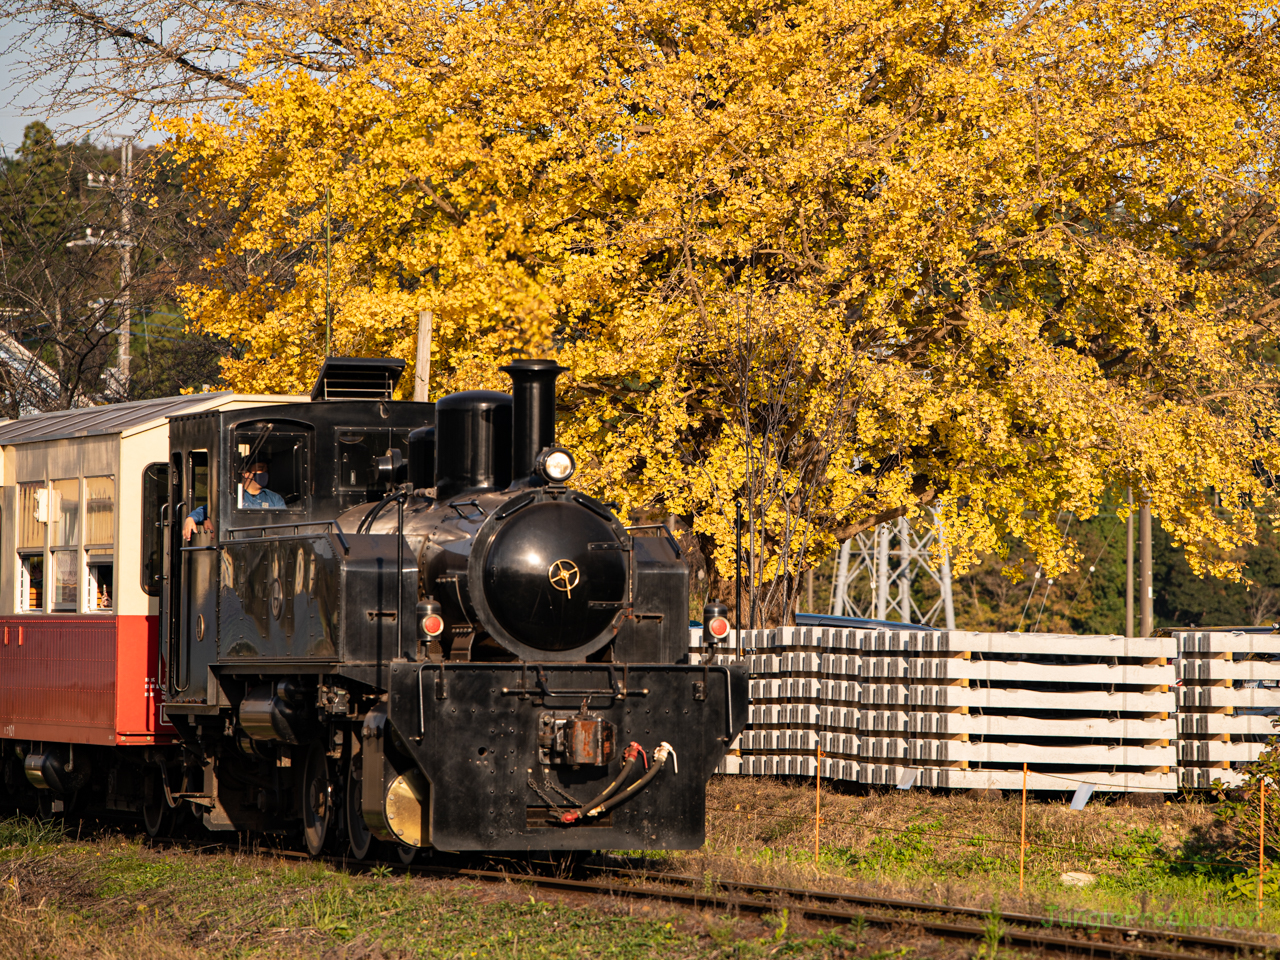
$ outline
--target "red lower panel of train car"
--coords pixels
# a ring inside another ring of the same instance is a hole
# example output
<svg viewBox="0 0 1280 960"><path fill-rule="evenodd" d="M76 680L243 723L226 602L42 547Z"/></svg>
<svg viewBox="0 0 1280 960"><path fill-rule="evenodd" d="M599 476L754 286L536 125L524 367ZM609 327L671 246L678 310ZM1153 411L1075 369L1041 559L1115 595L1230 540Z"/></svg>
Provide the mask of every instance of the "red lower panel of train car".
<svg viewBox="0 0 1280 960"><path fill-rule="evenodd" d="M54 742L111 745L167 743L174 739L175 730L161 719L162 694L156 673L159 660L158 618L151 616L86 617L82 616L25 616L0 619L0 738Z"/></svg>

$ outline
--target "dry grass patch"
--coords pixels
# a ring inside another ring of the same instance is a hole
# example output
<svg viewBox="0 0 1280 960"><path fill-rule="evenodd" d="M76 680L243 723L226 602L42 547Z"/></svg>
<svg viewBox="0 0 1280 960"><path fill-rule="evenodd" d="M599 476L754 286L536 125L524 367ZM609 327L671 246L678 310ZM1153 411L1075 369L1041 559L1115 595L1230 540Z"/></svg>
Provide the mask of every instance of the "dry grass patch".
<svg viewBox="0 0 1280 960"><path fill-rule="evenodd" d="M1107 798L1099 795L1082 811L1071 811L1067 801L1033 799L1027 807L1026 889L1018 893L1020 796L887 790L870 793L839 792L823 785L819 857L814 859L814 783L766 778L716 777L708 794L708 843L698 854L672 856L665 861L672 869L732 879L834 889L1022 912L1067 916L1074 913L1138 925L1280 933L1280 902L1268 901L1259 918L1247 882L1237 878L1239 870L1223 863L1223 830L1210 804L1191 797L1168 802L1162 797ZM1091 887L1064 886L1062 874L1083 871L1098 878Z"/></svg>

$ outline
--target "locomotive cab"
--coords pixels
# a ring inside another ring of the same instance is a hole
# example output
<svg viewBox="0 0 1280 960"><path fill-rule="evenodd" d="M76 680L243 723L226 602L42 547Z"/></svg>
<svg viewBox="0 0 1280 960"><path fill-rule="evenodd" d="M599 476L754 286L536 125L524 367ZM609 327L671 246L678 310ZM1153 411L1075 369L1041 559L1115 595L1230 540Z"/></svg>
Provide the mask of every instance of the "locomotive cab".
<svg viewBox="0 0 1280 960"><path fill-rule="evenodd" d="M309 402L174 417L171 422L169 477L171 510L160 640L168 658L167 716L182 718L217 713L226 690L236 691L242 663L292 665L304 660L319 667L357 659L369 674L378 672L375 664L394 655L405 623L390 609L353 634L342 620L340 572L334 560L351 549L336 518L347 508L381 498L387 486L378 469L379 458L407 456L410 432L433 421L433 405L390 401L404 361L339 358L327 361Z"/></svg>

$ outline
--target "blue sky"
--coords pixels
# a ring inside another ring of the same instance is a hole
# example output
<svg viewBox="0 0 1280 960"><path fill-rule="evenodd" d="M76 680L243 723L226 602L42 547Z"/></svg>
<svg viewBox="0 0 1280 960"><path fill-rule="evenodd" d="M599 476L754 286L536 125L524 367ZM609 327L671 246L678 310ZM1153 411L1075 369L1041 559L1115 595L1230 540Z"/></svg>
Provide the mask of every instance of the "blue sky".
<svg viewBox="0 0 1280 960"><path fill-rule="evenodd" d="M41 86L27 87L17 84L17 78L21 73L21 54L0 54L0 143L9 156L21 142L24 126L35 120L43 120L61 134L66 127L93 121L96 111L88 109L67 115L50 117L43 105L47 90ZM22 31L20 26L7 19L0 19L0 51L4 50ZM94 135L95 141L108 145L117 140L107 131ZM146 139L152 143L156 139L153 135Z"/></svg>

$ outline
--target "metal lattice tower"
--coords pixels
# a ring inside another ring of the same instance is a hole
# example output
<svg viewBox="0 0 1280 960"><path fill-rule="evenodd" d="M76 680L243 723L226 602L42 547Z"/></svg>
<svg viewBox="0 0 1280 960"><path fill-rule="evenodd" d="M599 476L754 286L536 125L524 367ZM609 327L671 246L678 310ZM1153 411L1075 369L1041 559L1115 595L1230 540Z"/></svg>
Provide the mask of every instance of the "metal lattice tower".
<svg viewBox="0 0 1280 960"><path fill-rule="evenodd" d="M905 518L882 524L843 543L839 552L831 604L831 614L910 622L936 626L940 614L946 629L955 630L951 567L936 515L932 510L927 511L914 525ZM912 597L911 586L917 576L932 578L939 588L939 597L927 611L921 611ZM933 550L942 552L937 570L930 565ZM856 595L871 597L865 608L854 600ZM864 575L868 581L866 594L857 587Z"/></svg>

